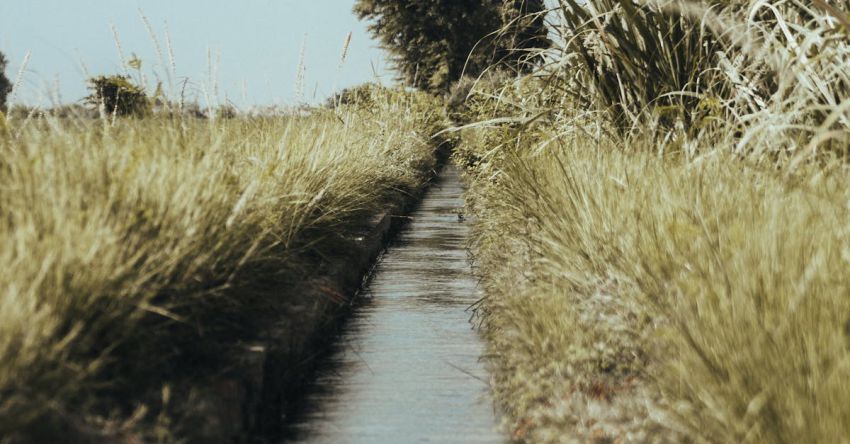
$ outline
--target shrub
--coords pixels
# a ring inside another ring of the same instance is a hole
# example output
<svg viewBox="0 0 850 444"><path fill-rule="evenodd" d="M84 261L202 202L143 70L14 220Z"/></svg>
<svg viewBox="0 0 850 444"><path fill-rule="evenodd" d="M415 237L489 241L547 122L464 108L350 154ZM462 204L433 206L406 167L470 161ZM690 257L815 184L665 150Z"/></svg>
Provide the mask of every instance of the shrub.
<svg viewBox="0 0 850 444"><path fill-rule="evenodd" d="M476 76L496 64L519 70L527 70L530 58L525 56L528 49L548 46L547 31L543 18L546 8L541 0L515 0L497 1L467 0L450 2L438 0L419 1L377 0L358 0L354 9L359 18L371 20L369 29L390 53L403 81L410 86L433 92L445 93L464 73Z"/></svg>
<svg viewBox="0 0 850 444"><path fill-rule="evenodd" d="M144 114L149 110L150 106L146 95L142 87L135 85L128 76L118 75L100 76L89 79L89 88L92 93L85 99L87 103L96 107L103 106L106 112L122 116Z"/></svg>
<svg viewBox="0 0 850 444"><path fill-rule="evenodd" d="M234 105L226 104L219 107L216 111L216 117L223 119L233 119L239 117L239 111Z"/></svg>
<svg viewBox="0 0 850 444"><path fill-rule="evenodd" d="M370 82L343 89L326 100L326 107L330 108L334 108L345 105L359 105L368 106L372 100L374 94L382 88L378 85Z"/></svg>

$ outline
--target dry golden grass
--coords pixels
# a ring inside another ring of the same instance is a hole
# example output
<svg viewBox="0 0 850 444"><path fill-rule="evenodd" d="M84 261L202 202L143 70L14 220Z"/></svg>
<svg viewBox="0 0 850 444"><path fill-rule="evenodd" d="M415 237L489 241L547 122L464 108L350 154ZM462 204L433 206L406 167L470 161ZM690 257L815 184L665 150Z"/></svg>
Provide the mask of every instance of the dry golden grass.
<svg viewBox="0 0 850 444"><path fill-rule="evenodd" d="M480 306L494 364L494 388L516 440L531 442L848 442L850 420L850 280L843 271L850 260L850 172L846 163L850 126L850 93L846 63L850 38L845 27L847 3L654 1L560 0L552 14L557 33L556 47L546 51L548 62L536 75L506 83L479 82L466 104L470 114L456 159L467 168L471 184L469 208L476 216L473 252L487 297Z"/></svg>
<svg viewBox="0 0 850 444"><path fill-rule="evenodd" d="M434 163L434 147L430 138L440 124L440 112L432 98L404 93L374 91L367 107L347 106L306 116L220 120L154 118L111 121L51 118L9 123L0 139L0 245L0 375L0 436L43 423L45 416L81 416L74 409L97 405L96 393L145 384L131 379L150 369L168 365L181 329L197 333L193 349L215 348L237 316L286 303L286 290L279 292L279 300L264 300L231 291L237 282L252 281L254 273L298 270L299 255L314 251L324 238L341 235L406 191L418 186ZM138 361L117 363L113 351L124 348Z"/></svg>
<svg viewBox="0 0 850 444"><path fill-rule="evenodd" d="M847 166L839 162L806 167L789 176L783 170L768 170L719 150L693 158L654 155L639 141L623 145L576 136L559 140L536 153L531 142L473 172L471 207L477 215L475 251L488 298L483 305L490 347L496 358L495 386L499 398L510 410L516 435L531 442L555 442L567 432L580 441L606 437L631 441L684 439L717 442L838 442L850 435L850 333L850 279L844 271L850 259L850 178Z"/></svg>

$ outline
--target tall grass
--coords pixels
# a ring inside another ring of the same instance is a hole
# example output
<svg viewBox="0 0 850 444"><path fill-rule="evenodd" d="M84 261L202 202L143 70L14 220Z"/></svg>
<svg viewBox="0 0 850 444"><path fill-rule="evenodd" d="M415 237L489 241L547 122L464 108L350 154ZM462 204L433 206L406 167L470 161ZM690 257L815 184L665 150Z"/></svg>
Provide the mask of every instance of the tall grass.
<svg viewBox="0 0 850 444"><path fill-rule="evenodd" d="M848 282L841 270L846 267L848 182L847 149L850 138L847 12L846 2L776 2L586 1L560 0L552 11L558 46L547 50L548 64L534 75L501 85L479 82L467 104L478 124L466 125L457 159L467 167L472 186L469 209L477 215L473 252L487 297L480 306L494 364L494 387L517 441L549 441L846 442L848 435Z"/></svg>
<svg viewBox="0 0 850 444"><path fill-rule="evenodd" d="M629 126L637 123L640 118L652 112L663 116L684 119L689 125L698 100L691 95L671 94L686 91L699 92L712 65L714 54L720 47L714 36L697 22L677 12L664 12L665 5L658 3L637 4L630 0L602 0L580 4L572 0L558 2L556 27L561 45L557 60L559 71L566 69L577 75L576 82L568 86L573 94L585 103L599 102L611 110L611 116L621 125Z"/></svg>
<svg viewBox="0 0 850 444"><path fill-rule="evenodd" d="M549 63L544 72L547 80L568 94L576 107L606 111L622 132L642 133L660 126L664 137L670 128L686 133L692 140L707 134L716 138L719 125L730 135L726 141L738 150L810 156L821 150L843 153L850 115L846 104L849 82L845 61L850 53L850 40L843 24L847 16L847 5L818 2L723 2L600 0L581 3L562 0L552 12L558 45L548 51ZM782 133L781 144L776 144L776 132Z"/></svg>
<svg viewBox="0 0 850 444"><path fill-rule="evenodd" d="M159 371L192 350L217 350L218 344L243 338L257 320L248 315L278 310L290 297L285 286L275 293L239 291L272 273L287 283L310 272L301 268L305 255L328 254L325 239L339 239L403 192L418 186L434 163L434 149L430 137L440 124L440 113L432 98L404 93L373 91L368 108L352 105L303 117L202 120L165 118L101 120L45 118L12 123L0 140L0 205L2 209L0 265L0 421L0 437L45 426L47 416L79 421L87 414L112 414L108 403L105 411L99 395L167 381L144 381L145 371Z"/></svg>
<svg viewBox="0 0 850 444"><path fill-rule="evenodd" d="M496 391L513 415L515 432L530 442L554 442L559 434L633 440L655 439L682 440L681 432L691 440L718 442L839 442L848 436L850 351L847 334L850 281L846 278L847 234L848 167L842 164L807 168L792 181L719 151L693 159L659 157L637 142L623 152L611 140L603 143L580 136L560 139L538 154L528 151L506 155L489 178L478 177L472 207L478 216L475 250L488 298L483 307L496 364Z"/></svg>

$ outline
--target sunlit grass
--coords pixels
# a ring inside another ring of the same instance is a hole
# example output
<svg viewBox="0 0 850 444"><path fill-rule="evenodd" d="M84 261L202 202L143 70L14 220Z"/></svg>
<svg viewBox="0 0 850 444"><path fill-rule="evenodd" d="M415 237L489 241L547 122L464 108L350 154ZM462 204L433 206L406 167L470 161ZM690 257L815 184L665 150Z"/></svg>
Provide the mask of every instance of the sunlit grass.
<svg viewBox="0 0 850 444"><path fill-rule="evenodd" d="M639 142L624 151L610 141L599 145L587 138L561 139L537 155L529 151L507 154L490 173L475 178L471 206L477 216L474 250L488 297L483 306L492 351L496 357L496 392L513 416L515 430L531 442L550 441L567 430L579 436L676 438L676 429L695 439L722 442L838 442L848 435L850 351L847 334L850 282L845 273L850 242L847 225L850 178L847 167L839 163L806 169L789 178L718 151L692 159L658 157Z"/></svg>
<svg viewBox="0 0 850 444"><path fill-rule="evenodd" d="M75 408L97 404L96 393L145 383L128 379L136 370L161 367L174 357L174 324L197 335L192 348L214 347L235 316L285 304L288 288L281 288L275 301L232 291L262 273L299 273L299 256L320 251L322 239L342 236L404 193L418 187L434 164L434 145L429 137L437 130L441 116L432 98L404 93L374 91L367 106L352 105L304 116L207 120L164 118L102 120L45 118L11 123L0 140L0 244L0 376L0 436L42 422L45 415L69 416ZM117 368L133 370L131 374L115 373ZM116 362L129 356L139 361Z"/></svg>
<svg viewBox="0 0 850 444"><path fill-rule="evenodd" d="M564 2L552 12L559 43L547 51L549 63L535 75L507 82L484 79L471 91L465 130L456 158L466 168L472 185L468 205L476 217L472 249L487 298L480 305L494 371L494 389L516 440L531 442L656 441L681 442L843 442L850 433L848 302L848 198L847 142L850 138L850 100L846 64L850 38L843 27L846 5L796 2Z"/></svg>

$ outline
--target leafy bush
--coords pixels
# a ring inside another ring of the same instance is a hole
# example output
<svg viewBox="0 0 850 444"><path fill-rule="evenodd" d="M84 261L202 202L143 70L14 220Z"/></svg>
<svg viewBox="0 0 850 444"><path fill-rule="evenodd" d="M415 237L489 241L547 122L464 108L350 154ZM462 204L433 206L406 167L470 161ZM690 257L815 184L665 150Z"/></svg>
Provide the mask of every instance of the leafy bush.
<svg viewBox="0 0 850 444"><path fill-rule="evenodd" d="M376 92L382 90L379 85L370 82L355 86L346 88L330 97L326 100L326 107L333 108L344 105L353 105L357 104L365 106L368 106Z"/></svg>
<svg viewBox="0 0 850 444"><path fill-rule="evenodd" d="M226 104L219 107L215 112L217 118L226 119L233 119L239 117L239 110L234 106L230 104Z"/></svg>
<svg viewBox="0 0 850 444"><path fill-rule="evenodd" d="M547 31L543 19L546 9L543 0L513 0L497 1L467 0L449 2L440 0L415 1L407 0L358 0L354 12L363 19L372 20L369 28L391 54L401 77L407 85L432 92L444 92L465 73L476 76L496 63L520 70L527 69L526 49L548 46Z"/></svg>
<svg viewBox="0 0 850 444"><path fill-rule="evenodd" d="M98 108L102 105L106 112L122 116L146 114L151 107L143 88L134 84L128 76L120 75L100 76L89 79L89 88L92 93L85 99L87 103Z"/></svg>

